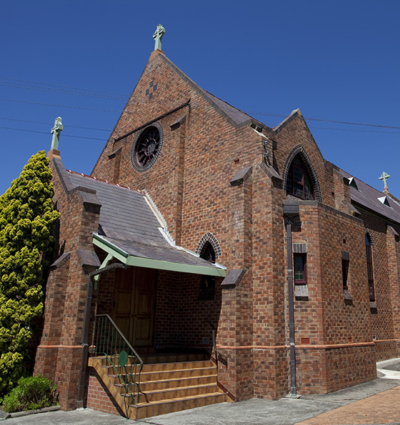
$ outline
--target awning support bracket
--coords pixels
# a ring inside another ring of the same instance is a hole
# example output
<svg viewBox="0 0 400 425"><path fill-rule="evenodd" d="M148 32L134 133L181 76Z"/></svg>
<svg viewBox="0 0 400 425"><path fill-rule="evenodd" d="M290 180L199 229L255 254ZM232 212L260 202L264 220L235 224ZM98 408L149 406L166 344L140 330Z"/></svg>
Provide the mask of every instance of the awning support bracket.
<svg viewBox="0 0 400 425"><path fill-rule="evenodd" d="M112 254L108 253L108 254L101 265L99 269L102 269L108 266L109 262L114 258ZM97 290L98 287L98 283L101 275L99 274L98 274L94 276L94 290Z"/></svg>

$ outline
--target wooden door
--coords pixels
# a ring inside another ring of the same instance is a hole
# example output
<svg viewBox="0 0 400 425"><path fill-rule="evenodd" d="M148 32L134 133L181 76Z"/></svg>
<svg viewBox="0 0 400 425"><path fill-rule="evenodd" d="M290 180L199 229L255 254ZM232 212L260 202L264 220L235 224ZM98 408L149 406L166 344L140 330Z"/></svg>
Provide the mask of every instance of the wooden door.
<svg viewBox="0 0 400 425"><path fill-rule="evenodd" d="M131 267L125 270L118 269L116 279L114 301L113 318L116 324L124 335L133 346L151 346L153 342L155 292L156 270Z"/></svg>
<svg viewBox="0 0 400 425"><path fill-rule="evenodd" d="M133 343L137 346L151 346L153 342L154 314L156 269L136 268L134 275L134 324L132 338Z"/></svg>
<svg viewBox="0 0 400 425"><path fill-rule="evenodd" d="M133 268L131 267L127 269L117 269L116 276L114 298L113 319L116 324L125 337L129 340L133 325L132 318L132 313L131 309L132 305L133 283Z"/></svg>

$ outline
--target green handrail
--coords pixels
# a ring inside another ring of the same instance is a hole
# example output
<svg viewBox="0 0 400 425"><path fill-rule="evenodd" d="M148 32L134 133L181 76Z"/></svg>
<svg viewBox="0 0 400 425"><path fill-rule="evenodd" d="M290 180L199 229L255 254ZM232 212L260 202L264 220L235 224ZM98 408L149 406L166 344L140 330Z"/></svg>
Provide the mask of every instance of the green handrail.
<svg viewBox="0 0 400 425"><path fill-rule="evenodd" d="M124 386L127 394L131 396L133 405L139 403L140 381L140 375L144 362L122 333L110 316L106 314L95 315L95 327L93 335L93 344L96 354L105 355L107 364L110 364ZM124 399L126 413L128 417L128 407L126 403L126 395Z"/></svg>

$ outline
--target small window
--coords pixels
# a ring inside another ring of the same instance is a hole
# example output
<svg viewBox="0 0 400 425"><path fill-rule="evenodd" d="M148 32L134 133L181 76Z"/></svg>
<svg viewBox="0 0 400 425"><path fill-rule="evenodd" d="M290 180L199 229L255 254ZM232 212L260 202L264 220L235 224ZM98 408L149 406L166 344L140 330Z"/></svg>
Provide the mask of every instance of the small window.
<svg viewBox="0 0 400 425"><path fill-rule="evenodd" d="M310 177L305 165L298 154L293 160L290 167L288 175L287 184L287 193L299 198L306 200L314 200L314 193Z"/></svg>
<svg viewBox="0 0 400 425"><path fill-rule="evenodd" d="M307 284L307 271L306 254L301 254L295 253L294 256L294 283L297 284Z"/></svg>
<svg viewBox="0 0 400 425"><path fill-rule="evenodd" d="M372 246L370 237L367 233L365 236L366 253L367 261L368 283L369 289L369 293L370 301L375 301L374 279L373 274L372 252Z"/></svg>
<svg viewBox="0 0 400 425"><path fill-rule="evenodd" d="M349 260L343 259L342 257L342 274L343 286L343 290L348 290L348 280L349 264Z"/></svg>

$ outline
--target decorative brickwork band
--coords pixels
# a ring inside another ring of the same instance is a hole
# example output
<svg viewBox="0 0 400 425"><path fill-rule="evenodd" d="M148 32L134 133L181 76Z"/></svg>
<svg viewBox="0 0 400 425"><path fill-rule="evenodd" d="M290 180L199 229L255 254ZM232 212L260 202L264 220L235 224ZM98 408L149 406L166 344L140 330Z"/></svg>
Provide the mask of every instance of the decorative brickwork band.
<svg viewBox="0 0 400 425"><path fill-rule="evenodd" d="M303 146L300 144L295 147L292 150L289 154L284 165L282 174L283 182L283 188L287 191L288 180L288 176L291 164L295 157L299 155L304 163L310 177L314 192L315 198L317 201L322 202L322 197L318 177L309 157Z"/></svg>
<svg viewBox="0 0 400 425"><path fill-rule="evenodd" d="M207 243L210 243L213 248L215 255L216 259L221 256L222 253L220 245L218 241L215 236L211 233L207 232L201 239L196 249L196 253L201 256L205 247Z"/></svg>

